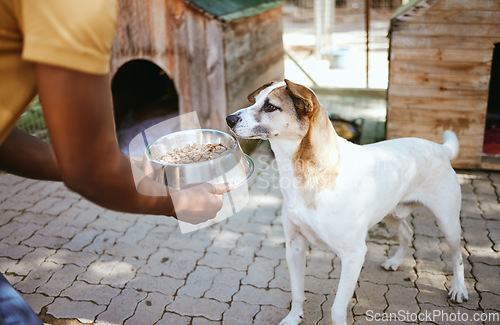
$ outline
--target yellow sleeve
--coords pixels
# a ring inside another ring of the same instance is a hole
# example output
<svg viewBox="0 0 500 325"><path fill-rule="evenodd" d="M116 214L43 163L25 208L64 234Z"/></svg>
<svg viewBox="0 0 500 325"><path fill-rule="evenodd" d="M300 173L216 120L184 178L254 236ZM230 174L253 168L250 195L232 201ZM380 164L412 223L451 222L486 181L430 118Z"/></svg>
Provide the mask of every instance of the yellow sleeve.
<svg viewBox="0 0 500 325"><path fill-rule="evenodd" d="M107 74L109 70L109 62L111 54L111 44L114 37L117 13L117 0L23 0L21 25L24 40L22 55L24 60L49 64L93 74Z"/></svg>

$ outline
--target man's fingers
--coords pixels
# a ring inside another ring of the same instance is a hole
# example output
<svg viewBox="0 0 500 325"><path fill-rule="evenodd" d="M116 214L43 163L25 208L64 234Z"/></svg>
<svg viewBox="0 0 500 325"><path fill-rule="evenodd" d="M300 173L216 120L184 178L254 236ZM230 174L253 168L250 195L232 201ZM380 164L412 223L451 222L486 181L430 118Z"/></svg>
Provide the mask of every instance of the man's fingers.
<svg viewBox="0 0 500 325"><path fill-rule="evenodd" d="M212 193L222 195L227 193L231 191L235 188L234 184L230 182L226 182L228 183L216 184L214 186L214 192Z"/></svg>

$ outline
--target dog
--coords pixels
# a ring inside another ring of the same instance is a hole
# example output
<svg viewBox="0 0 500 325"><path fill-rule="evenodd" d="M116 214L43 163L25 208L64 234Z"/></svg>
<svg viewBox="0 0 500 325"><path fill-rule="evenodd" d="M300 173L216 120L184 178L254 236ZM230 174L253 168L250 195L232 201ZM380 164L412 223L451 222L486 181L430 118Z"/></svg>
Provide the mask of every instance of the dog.
<svg viewBox="0 0 500 325"><path fill-rule="evenodd" d="M281 321L280 325L295 325L300 323L303 316L305 260L305 249L308 242L328 245L341 260L341 275L331 314L332 324L346 324L347 309L354 292L367 250L366 241L368 230L382 219L398 233L399 246L395 254L383 263L382 267L387 270L396 270L402 262L413 235L412 230L405 219L417 205L424 205L433 212L451 250L454 280L449 295L450 299L459 303L469 298L464 280L464 269L461 250L461 228L459 218L461 203L461 189L455 172L449 162L458 156L459 144L456 135L450 130L444 131L444 144L439 144L419 138L401 138L362 146L351 143L337 135L326 112L311 89L285 79L283 82L265 84L248 96L251 106L239 110L225 118L229 127L237 137L249 139L268 139L275 156L279 173L281 187L283 198L282 220L286 243L286 258L290 275L292 295L292 305L289 314Z"/></svg>

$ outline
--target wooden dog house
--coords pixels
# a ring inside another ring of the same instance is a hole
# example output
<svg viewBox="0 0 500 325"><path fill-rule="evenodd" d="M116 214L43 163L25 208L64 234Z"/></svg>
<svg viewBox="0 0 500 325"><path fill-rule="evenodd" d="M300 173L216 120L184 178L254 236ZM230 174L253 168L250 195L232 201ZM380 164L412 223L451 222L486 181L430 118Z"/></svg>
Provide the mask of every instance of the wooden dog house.
<svg viewBox="0 0 500 325"><path fill-rule="evenodd" d="M387 138L394 138L413 136L420 137L438 142L442 141L443 130L451 129L458 135L460 142L460 155L452 164L457 168L473 168L500 169L500 159L483 156L483 143L487 113L489 90L494 45L500 41L500 2L496 0L411 0L408 4L398 9L392 17L389 35L390 39L389 61L390 60L388 95Z"/></svg>
<svg viewBox="0 0 500 325"><path fill-rule="evenodd" d="M113 94L115 106L122 107L131 106L144 101L128 99L133 91L145 93L152 79L158 79L167 86L176 88L168 92L173 96L169 103L178 102L178 114L196 111L203 128L226 129L225 117L231 112L247 104L246 96L254 89L270 80L283 78L283 55L281 2L274 0L226 0L220 1L196 0L119 0L119 12L116 35L112 47L111 71ZM154 76L145 81L139 78ZM145 69L152 69L151 73L145 73ZM123 68L128 72L118 74ZM140 64L145 61L153 64ZM130 63L134 66L126 69ZM124 78L118 81L114 78Z"/></svg>

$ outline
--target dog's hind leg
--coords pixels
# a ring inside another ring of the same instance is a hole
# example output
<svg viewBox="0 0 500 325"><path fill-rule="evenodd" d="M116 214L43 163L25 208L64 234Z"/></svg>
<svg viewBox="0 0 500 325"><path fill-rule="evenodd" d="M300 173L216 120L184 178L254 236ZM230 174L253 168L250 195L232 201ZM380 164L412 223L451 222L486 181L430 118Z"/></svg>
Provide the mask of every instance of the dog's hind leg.
<svg viewBox="0 0 500 325"><path fill-rule="evenodd" d="M468 300L468 294L464 279L464 268L461 247L461 230L460 221L461 195L459 182L457 180L453 185L438 193L426 202L423 202L433 213L436 217L439 228L445 237L451 252L453 267L453 283L448 295L452 301L460 303L464 300Z"/></svg>
<svg viewBox="0 0 500 325"><path fill-rule="evenodd" d="M403 218L392 216L394 215L387 215L384 220L388 226L397 232L399 240L399 245L397 250L395 254L390 258L385 261L381 266L386 270L397 270L403 260L407 250L411 242L413 236L413 232L411 228L404 217L406 217L406 214Z"/></svg>
<svg viewBox="0 0 500 325"><path fill-rule="evenodd" d="M305 272L306 257L305 256L305 250L307 243L306 238L296 231L292 225L287 222L283 222L285 232L286 246L286 258L290 276L292 296L292 307L290 312L280 323L280 325L297 325L302 321L303 313L303 303L305 300L304 290Z"/></svg>

